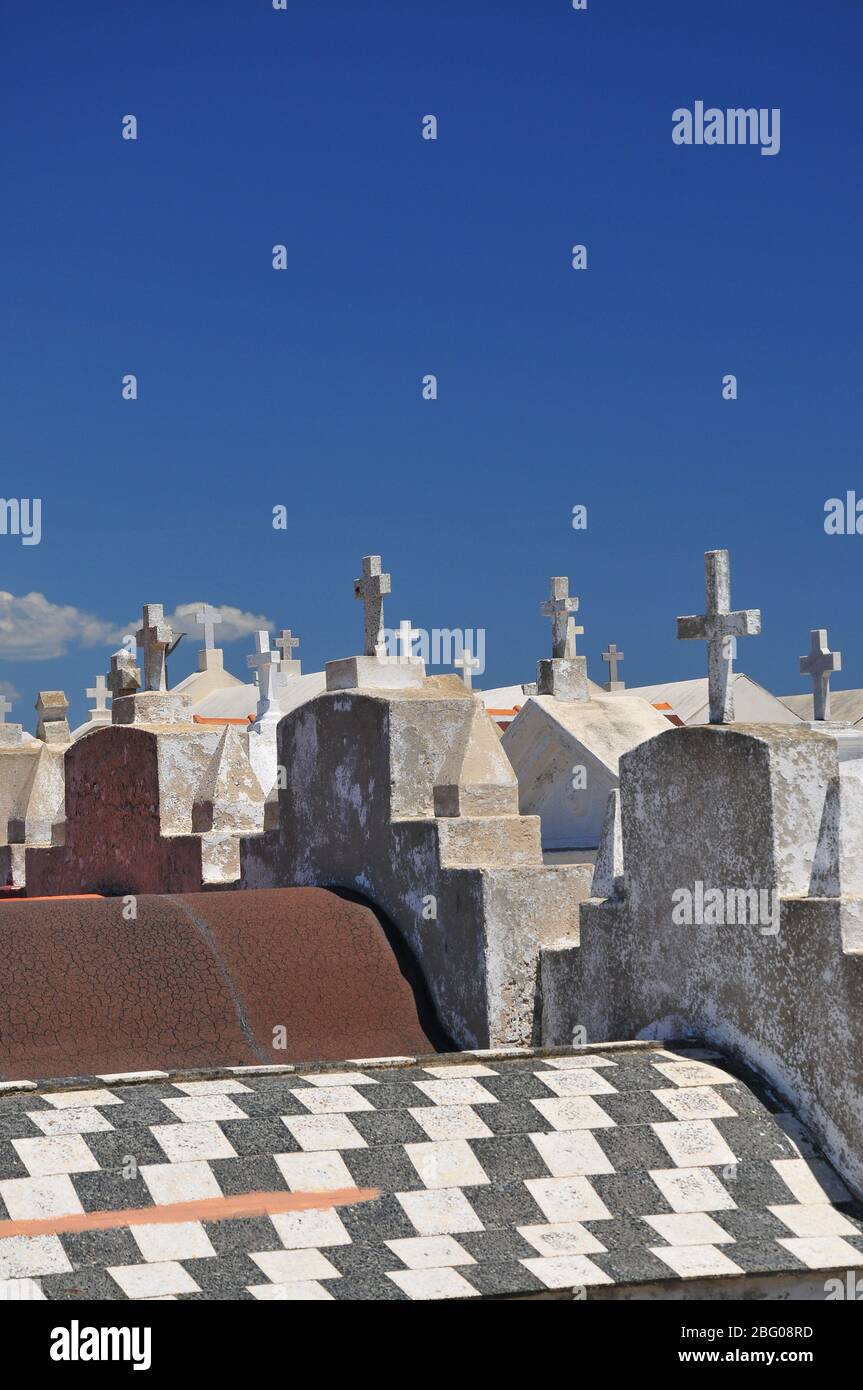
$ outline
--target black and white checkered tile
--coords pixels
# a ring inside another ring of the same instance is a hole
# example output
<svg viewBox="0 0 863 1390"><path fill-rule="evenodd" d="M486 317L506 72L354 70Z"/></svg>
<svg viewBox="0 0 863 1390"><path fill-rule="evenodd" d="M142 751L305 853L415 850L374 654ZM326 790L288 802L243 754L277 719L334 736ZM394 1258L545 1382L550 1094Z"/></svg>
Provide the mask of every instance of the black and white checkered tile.
<svg viewBox="0 0 863 1390"><path fill-rule="evenodd" d="M201 1080L162 1075L82 1079L79 1085L16 1082L0 1091L0 1220L13 1221L132 1209L254 1192L374 1188L381 1194L369 1202L260 1217L133 1225L60 1234L0 1235L0 1289L9 1298L407 1300L496 1296L674 1279L847 1270L863 1265L863 1219L839 1180L791 1115L775 1113L711 1054L612 1046L553 1055L492 1053L352 1063L311 1069L237 1069Z"/></svg>

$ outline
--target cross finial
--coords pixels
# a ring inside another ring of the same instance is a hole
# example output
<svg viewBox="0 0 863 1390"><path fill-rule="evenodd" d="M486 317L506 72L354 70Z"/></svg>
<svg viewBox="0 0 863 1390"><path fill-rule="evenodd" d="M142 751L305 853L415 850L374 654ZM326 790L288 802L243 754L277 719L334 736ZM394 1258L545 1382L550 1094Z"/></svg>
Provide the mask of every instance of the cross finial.
<svg viewBox="0 0 863 1390"><path fill-rule="evenodd" d="M397 654L398 662L404 662L409 660L413 655L413 642L421 635L419 630L413 629L411 621L406 619L401 622L396 634L396 641L400 649Z"/></svg>
<svg viewBox="0 0 863 1390"><path fill-rule="evenodd" d="M135 694L140 689L140 671L133 656L126 649L122 649L111 656L111 663L107 681L108 686L114 699L127 695Z"/></svg>
<svg viewBox="0 0 863 1390"><path fill-rule="evenodd" d="M574 614L579 608L579 598L569 596L569 581L567 576L551 577L550 586L550 598L542 603L540 610L543 616L549 617L552 622L552 657L559 659L574 659L576 655L576 637L583 634L584 628L575 624Z"/></svg>
<svg viewBox="0 0 863 1390"><path fill-rule="evenodd" d="M268 703L275 698L275 679L280 665L279 658L271 649L269 632L261 630L255 634L255 653L246 657L247 665L257 672L261 699Z"/></svg>
<svg viewBox="0 0 863 1390"><path fill-rule="evenodd" d="M278 684L282 688L290 678L298 677L302 672L300 659L291 659L291 653L293 649L299 646L301 640L293 636L290 629L283 629L275 644L281 653L280 658L278 676Z"/></svg>
<svg viewBox="0 0 863 1390"><path fill-rule="evenodd" d="M291 654L293 649L299 646L301 640L292 636L291 629L283 630L274 645L281 651L281 660L286 662L292 659Z"/></svg>
<svg viewBox="0 0 863 1390"><path fill-rule="evenodd" d="M0 724L5 723L5 717L7 713L11 712L12 707L12 703L7 700L4 695L0 695Z"/></svg>
<svg viewBox="0 0 863 1390"><path fill-rule="evenodd" d="M69 740L69 728L67 719L68 701L63 691L39 691L35 707L38 715L37 738L47 743L59 743Z"/></svg>
<svg viewBox="0 0 863 1390"><path fill-rule="evenodd" d="M94 687L86 689L85 693L87 697L96 701L93 712L103 714L107 712L107 699L111 696L104 676L100 674L96 678Z"/></svg>
<svg viewBox="0 0 863 1390"><path fill-rule="evenodd" d="M136 632L136 641L144 650L144 688L149 691L167 691L166 655L173 642L173 630L164 620L163 605L159 604L144 605L142 627Z"/></svg>
<svg viewBox="0 0 863 1390"><path fill-rule="evenodd" d="M456 668L461 670L463 682L468 689L472 689L473 672L481 666L480 660L472 654L472 645L468 642L464 642L460 656L454 660L453 664Z"/></svg>
<svg viewBox="0 0 863 1390"><path fill-rule="evenodd" d="M618 680L618 666L625 658L625 654L617 651L616 644L611 643L606 651L602 653L602 660L609 665L609 680L605 687L608 692L625 688L625 683Z"/></svg>
<svg viewBox="0 0 863 1390"><path fill-rule="evenodd" d="M705 615L678 617L677 622L677 640L705 640L708 648L708 676L710 724L726 724L734 721L734 705L732 681L734 657L737 637L760 634L761 628L761 610L730 611L731 593L729 554L727 550L705 552L706 610Z"/></svg>
<svg viewBox="0 0 863 1390"><path fill-rule="evenodd" d="M362 561L362 577L354 581L354 590L355 598L362 600L364 605L364 655L382 657L385 653L385 644L383 634L383 597L391 592L391 575L382 572L381 556L365 556Z"/></svg>
<svg viewBox="0 0 863 1390"><path fill-rule="evenodd" d="M222 621L221 612L205 603L198 611L196 615L196 623L204 628L204 641L206 650L213 650L215 646L214 626Z"/></svg>
<svg viewBox="0 0 863 1390"><path fill-rule="evenodd" d="M800 674L812 676L813 686L814 720L825 721L830 719L830 675L841 670L841 652L834 652L829 649L827 629L816 629L811 631L811 645L809 655L799 658Z"/></svg>

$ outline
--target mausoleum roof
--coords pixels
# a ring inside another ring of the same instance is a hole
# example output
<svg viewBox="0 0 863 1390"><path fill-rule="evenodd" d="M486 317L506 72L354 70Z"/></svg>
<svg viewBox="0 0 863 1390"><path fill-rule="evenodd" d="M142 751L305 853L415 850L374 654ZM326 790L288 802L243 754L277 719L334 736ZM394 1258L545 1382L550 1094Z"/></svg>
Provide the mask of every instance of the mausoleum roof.
<svg viewBox="0 0 863 1390"><path fill-rule="evenodd" d="M863 689L838 690L830 688L830 720L855 724L863 723ZM813 696L810 692L806 694L798 694L779 697L782 703L803 720L813 720Z"/></svg>
<svg viewBox="0 0 863 1390"><path fill-rule="evenodd" d="M611 692L616 696L639 696L654 705L665 704L686 723L707 723L709 718L708 681L705 677L695 679L632 687L628 686L620 692ZM778 723L795 723L798 716L788 705L742 672L735 672L732 677L736 706L736 718L742 721Z"/></svg>
<svg viewBox="0 0 863 1390"><path fill-rule="evenodd" d="M4 1277L32 1285L49 1299L127 1298L392 1301L516 1297L703 1297L782 1296L795 1288L819 1289L863 1265L863 1214L792 1115L738 1076L715 1053L632 1042L552 1052L498 1051L196 1072L93 1076L15 1084L0 1099L3 1168L0 1255ZM116 1158L121 1148L139 1159L131 1179Z"/></svg>

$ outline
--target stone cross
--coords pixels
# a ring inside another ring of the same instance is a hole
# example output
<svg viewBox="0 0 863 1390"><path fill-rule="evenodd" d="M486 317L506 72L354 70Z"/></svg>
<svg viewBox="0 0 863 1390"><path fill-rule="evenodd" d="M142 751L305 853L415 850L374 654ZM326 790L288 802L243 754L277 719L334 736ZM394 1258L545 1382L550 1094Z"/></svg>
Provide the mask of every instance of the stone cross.
<svg viewBox="0 0 863 1390"><path fill-rule="evenodd" d="M107 684L114 699L124 696L136 694L140 687L140 671L133 656L124 648L111 656L111 665L107 680Z"/></svg>
<svg viewBox="0 0 863 1390"><path fill-rule="evenodd" d="M68 701L63 691L39 691L35 707L38 715L37 738L47 743L67 742L69 738L69 728L67 719Z"/></svg>
<svg viewBox="0 0 863 1390"><path fill-rule="evenodd" d="M831 673L841 671L841 652L834 652L829 649L827 629L811 630L811 645L809 655L799 658L800 674L812 676L813 686L814 720L825 721L830 719L830 691L829 686Z"/></svg>
<svg viewBox="0 0 863 1390"><path fill-rule="evenodd" d="M618 666L625 658L625 653L617 651L616 644L611 643L606 651L602 652L602 660L609 665L609 681L606 688L610 691L624 688L624 682L618 680Z"/></svg>
<svg viewBox="0 0 863 1390"><path fill-rule="evenodd" d="M163 605L159 604L144 605L142 627L136 632L136 642L144 649L144 686L147 691L167 691L166 655L173 642L173 631L164 620Z"/></svg>
<svg viewBox="0 0 863 1390"><path fill-rule="evenodd" d="M411 621L406 619L402 621L396 634L396 642L399 649L397 659L401 662L408 660L413 656L413 643L420 635L420 631L413 629Z"/></svg>
<svg viewBox="0 0 863 1390"><path fill-rule="evenodd" d="M104 676L100 674L96 678L95 683L95 687L86 689L85 693L87 697L95 700L95 712L102 714L107 713L107 699L110 693L107 686Z"/></svg>
<svg viewBox="0 0 863 1390"><path fill-rule="evenodd" d="M383 597L391 592L391 576L381 571L381 556L365 556L362 562L362 577L354 581L354 597L362 600L364 605L364 655L382 657L385 653L385 646L383 634Z"/></svg>
<svg viewBox="0 0 863 1390"><path fill-rule="evenodd" d="M196 614L196 623L204 627L204 640L206 650L212 650L215 646L214 625L222 622L222 616L220 612L205 603Z"/></svg>
<svg viewBox="0 0 863 1390"><path fill-rule="evenodd" d="M479 659L473 655L470 643L464 643L460 657L454 660L453 664L457 669L461 669L463 682L468 689L472 689L473 672L480 667L481 663Z"/></svg>
<svg viewBox="0 0 863 1390"><path fill-rule="evenodd" d="M761 630L761 610L730 611L731 591L729 555L727 549L705 552L706 611L704 615L677 617L677 640L702 640L707 641L710 724L725 724L734 722L734 704L732 678L735 638L759 634Z"/></svg>
<svg viewBox="0 0 863 1390"><path fill-rule="evenodd" d="M247 666L257 671L261 699L269 706L275 698L276 690L276 678L280 664L278 656L271 650L269 631L258 631L255 635L256 652L246 658Z"/></svg>
<svg viewBox="0 0 863 1390"><path fill-rule="evenodd" d="M278 639L276 640L275 645L281 651L281 661L288 662L292 660L291 654L293 649L300 645L300 639L293 637L291 630L287 629L282 631Z"/></svg>
<svg viewBox="0 0 863 1390"><path fill-rule="evenodd" d="M549 617L552 621L552 657L558 659L574 659L576 655L576 637L584 632L583 627L577 626L573 615L579 608L579 598L569 596L569 581L567 576L551 577L550 586L550 598L542 603L540 610L543 616Z"/></svg>
<svg viewBox="0 0 863 1390"><path fill-rule="evenodd" d="M5 717L7 713L11 712L12 705L4 696L0 696L0 723L5 723Z"/></svg>
<svg viewBox="0 0 863 1390"><path fill-rule="evenodd" d="M281 653L279 675L282 680L288 677L301 675L301 663L299 659L292 659L291 652L300 645L300 639L293 636L290 629L283 629L275 644Z"/></svg>

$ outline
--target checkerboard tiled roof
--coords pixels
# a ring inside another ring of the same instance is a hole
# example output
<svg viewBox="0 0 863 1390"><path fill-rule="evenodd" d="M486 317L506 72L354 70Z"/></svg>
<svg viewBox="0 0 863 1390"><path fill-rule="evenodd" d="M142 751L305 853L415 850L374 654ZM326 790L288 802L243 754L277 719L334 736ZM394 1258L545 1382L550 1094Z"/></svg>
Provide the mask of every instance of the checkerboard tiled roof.
<svg viewBox="0 0 863 1390"><path fill-rule="evenodd" d="M483 1053L351 1062L334 1067L231 1069L219 1074L164 1074L5 1084L0 1095L0 1277L7 1295L63 1299L235 1299L400 1300L544 1295L707 1278L818 1276L863 1265L863 1215L793 1117L764 1102L715 1055L634 1043L556 1053Z"/></svg>

